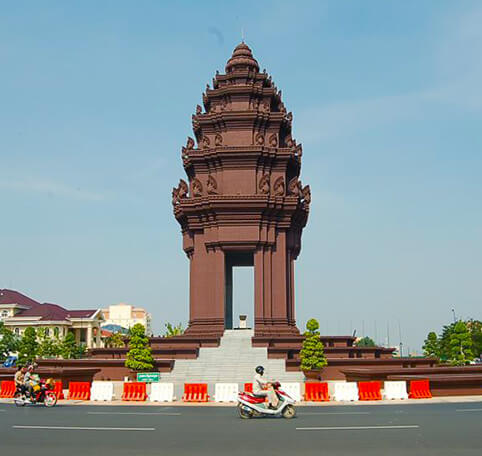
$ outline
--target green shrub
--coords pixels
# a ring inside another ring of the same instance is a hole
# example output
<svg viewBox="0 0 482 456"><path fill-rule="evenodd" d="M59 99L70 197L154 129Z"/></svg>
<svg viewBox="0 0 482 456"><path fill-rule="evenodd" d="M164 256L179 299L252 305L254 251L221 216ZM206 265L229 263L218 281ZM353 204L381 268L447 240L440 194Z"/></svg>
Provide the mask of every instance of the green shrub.
<svg viewBox="0 0 482 456"><path fill-rule="evenodd" d="M305 339L303 342L302 349L300 353L301 363L301 368L303 371L318 370L327 365L327 361L324 352L324 346L320 339L320 334L318 330L319 324L316 319L311 319L307 322L306 327L307 331L304 333Z"/></svg>
<svg viewBox="0 0 482 456"><path fill-rule="evenodd" d="M136 371L152 370L154 363L148 337L145 334L145 329L143 325L137 322L130 330L129 349L125 364L126 367Z"/></svg>

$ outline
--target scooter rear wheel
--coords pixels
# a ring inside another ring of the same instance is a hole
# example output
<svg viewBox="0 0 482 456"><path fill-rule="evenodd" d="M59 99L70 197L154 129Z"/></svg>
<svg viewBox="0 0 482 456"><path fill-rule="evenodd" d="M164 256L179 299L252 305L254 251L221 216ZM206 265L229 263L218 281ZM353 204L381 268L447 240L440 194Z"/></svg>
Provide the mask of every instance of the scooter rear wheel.
<svg viewBox="0 0 482 456"><path fill-rule="evenodd" d="M284 409L282 413L283 417L287 419L290 419L295 417L296 416L296 412L295 408L291 405L287 405Z"/></svg>
<svg viewBox="0 0 482 456"><path fill-rule="evenodd" d="M25 406L25 401L21 392L17 392L14 396L14 400L15 404L17 407L21 407Z"/></svg>
<svg viewBox="0 0 482 456"><path fill-rule="evenodd" d="M238 405L238 411L240 418L245 419L249 419L253 417L253 415L251 411L245 410L243 406L242 405Z"/></svg>

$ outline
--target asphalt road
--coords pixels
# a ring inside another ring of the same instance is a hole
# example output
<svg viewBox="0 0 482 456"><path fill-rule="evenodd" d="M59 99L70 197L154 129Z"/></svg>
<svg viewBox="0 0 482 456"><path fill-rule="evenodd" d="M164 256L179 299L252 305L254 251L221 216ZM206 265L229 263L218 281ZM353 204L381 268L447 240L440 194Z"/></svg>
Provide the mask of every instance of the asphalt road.
<svg viewBox="0 0 482 456"><path fill-rule="evenodd" d="M0 455L68 456L88 455L116 456L131 455L136 456L169 454L174 455L324 455L391 455L417 455L458 456L482 454L482 402L472 403L420 405L297 407L298 417L291 420L276 418L238 419L235 407L194 407L58 406L52 409L41 407L18 408L9 404L0 404Z"/></svg>

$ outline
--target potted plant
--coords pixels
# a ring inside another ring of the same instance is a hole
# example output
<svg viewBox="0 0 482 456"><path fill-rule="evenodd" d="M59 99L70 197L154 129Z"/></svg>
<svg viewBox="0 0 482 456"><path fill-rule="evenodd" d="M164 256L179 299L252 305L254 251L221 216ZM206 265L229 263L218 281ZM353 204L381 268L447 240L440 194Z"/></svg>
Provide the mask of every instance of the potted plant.
<svg viewBox="0 0 482 456"><path fill-rule="evenodd" d="M302 345L302 349L300 353L301 364L300 366L306 378L312 380L320 380L322 368L328 364L324 352L324 346L320 339L320 334L318 330L319 324L316 319L310 319L305 326L307 330L304 334L305 338Z"/></svg>

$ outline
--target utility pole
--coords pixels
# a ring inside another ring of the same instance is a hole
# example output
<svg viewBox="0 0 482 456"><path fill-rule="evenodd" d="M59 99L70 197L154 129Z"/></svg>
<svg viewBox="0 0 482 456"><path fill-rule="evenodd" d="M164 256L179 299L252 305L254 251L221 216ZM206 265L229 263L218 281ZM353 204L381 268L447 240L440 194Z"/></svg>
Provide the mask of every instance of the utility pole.
<svg viewBox="0 0 482 456"><path fill-rule="evenodd" d="M402 341L401 328L400 321L398 321L399 331L399 341L400 357L404 356L403 355L403 345Z"/></svg>
<svg viewBox="0 0 482 456"><path fill-rule="evenodd" d="M456 319L455 309L453 308L452 307L453 319L455 324L457 320Z"/></svg>

